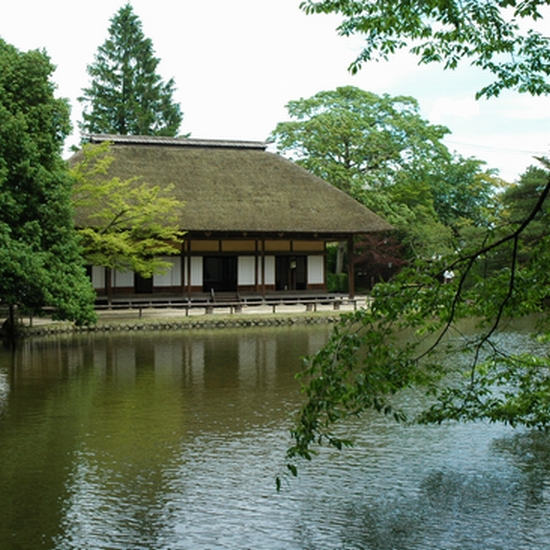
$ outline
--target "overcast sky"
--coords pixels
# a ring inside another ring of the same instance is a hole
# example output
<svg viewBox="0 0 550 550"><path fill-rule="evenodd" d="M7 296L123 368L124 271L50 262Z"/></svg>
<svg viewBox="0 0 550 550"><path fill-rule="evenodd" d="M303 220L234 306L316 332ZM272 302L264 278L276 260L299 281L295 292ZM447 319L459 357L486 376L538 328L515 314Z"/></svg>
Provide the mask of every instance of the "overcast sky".
<svg viewBox="0 0 550 550"><path fill-rule="evenodd" d="M446 125L453 133L445 141L452 151L486 160L488 167L499 169L502 177L512 182L529 164L535 164L534 155L548 155L550 151L550 97L536 98L508 92L496 99L475 101L475 92L488 82L488 76L467 66L453 72L445 72L438 66L418 67L414 58L401 53L387 63L369 63L354 77L346 70L361 49L361 38L342 38L334 31L340 19L336 16L302 14L297 0L131 0L134 10L142 22L145 35L153 41L156 56L161 59L159 71L164 80L175 78L177 89L174 99L181 104L184 115L182 133L190 132L194 138L264 140L279 122L288 119L285 106L288 101L345 85L353 85L378 94L411 95L419 101L423 117L434 123ZM81 118L77 98L88 83L86 68L93 60L97 49L107 38L110 20L126 0L18 0L3 5L0 11L0 37L20 50L45 49L57 67L54 77L59 95L70 100L75 128L70 143L78 143L77 121Z"/></svg>

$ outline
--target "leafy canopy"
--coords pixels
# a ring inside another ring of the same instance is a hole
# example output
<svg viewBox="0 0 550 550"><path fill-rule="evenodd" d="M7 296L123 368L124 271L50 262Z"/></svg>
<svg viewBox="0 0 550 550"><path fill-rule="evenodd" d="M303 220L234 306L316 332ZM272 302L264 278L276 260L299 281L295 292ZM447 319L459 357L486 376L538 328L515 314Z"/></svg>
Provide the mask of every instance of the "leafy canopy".
<svg viewBox="0 0 550 550"><path fill-rule="evenodd" d="M183 204L173 196L171 187L162 188L141 181L138 176L125 180L115 177L109 179L109 168L115 159L110 153L110 142L97 145L88 144L83 147L80 161L73 165L71 172L75 182L72 197L79 224L78 232L86 261L92 265L125 271L133 271L145 277L150 277L155 273L163 272L169 265L160 257L177 253L173 243L180 241L183 235L179 226L179 214Z"/></svg>
<svg viewBox="0 0 550 550"><path fill-rule="evenodd" d="M279 123L272 134L280 151L287 154L304 167L352 196L359 194L362 189L384 187L393 183L397 171L420 162L426 164L448 153L441 140L449 131L446 127L429 124L420 117L418 104L414 98L402 96L392 97L386 94L379 96L352 86L347 86L328 91L322 91L309 98L288 102L287 109L292 121Z"/></svg>
<svg viewBox="0 0 550 550"><path fill-rule="evenodd" d="M540 166L530 166L521 176L517 183L507 188L500 197L502 205L502 216L510 225L516 225L522 222L532 210L536 204L545 188L549 172ZM546 233L550 220L550 205L547 200L542 206L539 214L529 225L525 232L527 242L533 242L537 240ZM544 164L548 166L550 160L546 159L541 159Z"/></svg>
<svg viewBox="0 0 550 550"><path fill-rule="evenodd" d="M91 78L91 85L83 90L83 96L78 100L84 104L83 121L80 125L83 132L128 135L148 135L177 136L183 117L179 105L172 100L175 87L173 78L165 83L157 73L159 59L154 56L152 41L144 36L141 23L130 4L125 4L111 20L109 31L109 37L99 49L92 64L88 66L88 73Z"/></svg>
<svg viewBox="0 0 550 550"><path fill-rule="evenodd" d="M419 106L414 97L379 95L351 86L345 86L289 102L287 107L291 120L279 123L271 135L279 150L313 173L331 183L386 219L403 233L402 238L413 254L429 257L449 249L452 234L465 224L486 225L487 214L492 209L494 189L499 183L493 171L484 169L482 160L452 155L441 140L451 132L447 127L431 124L420 116Z"/></svg>
<svg viewBox="0 0 550 550"><path fill-rule="evenodd" d="M54 68L45 52L33 51L23 53L0 39L0 301L12 308L17 306L36 313L44 306L53 306L57 317L70 319L82 324L95 321L93 290L84 270L73 224L73 213L70 202L72 181L61 156L63 141L70 131L69 110L66 100L54 98L54 86L50 79Z"/></svg>
<svg viewBox="0 0 550 550"><path fill-rule="evenodd" d="M477 95L487 97L498 96L502 90L509 89L536 95L550 93L550 36L533 29L534 24L543 18L544 11L550 3L546 0L519 1L515 0L432 0L420 2L405 2L370 0L305 0L299 5L307 13L340 13L344 19L338 29L341 35L359 34L365 37L364 49L350 67L352 72L357 72L364 62L379 58L386 59L395 52L406 47L419 58L420 63L441 62L447 70L456 68L461 60L468 60L493 76L494 81L481 89Z"/></svg>

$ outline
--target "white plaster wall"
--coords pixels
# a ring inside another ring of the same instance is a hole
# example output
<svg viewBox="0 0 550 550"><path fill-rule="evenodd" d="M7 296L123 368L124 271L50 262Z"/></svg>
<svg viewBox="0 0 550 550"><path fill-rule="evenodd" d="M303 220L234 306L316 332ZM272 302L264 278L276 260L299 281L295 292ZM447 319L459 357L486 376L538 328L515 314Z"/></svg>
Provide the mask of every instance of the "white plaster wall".
<svg viewBox="0 0 550 550"><path fill-rule="evenodd" d="M105 288L105 267L93 266L92 267L91 275L93 288L97 289L101 289Z"/></svg>
<svg viewBox="0 0 550 550"><path fill-rule="evenodd" d="M177 256L167 256L162 258L162 260L170 264L171 266L165 274L155 274L153 277L153 281L154 287L166 287L179 286L181 283L181 257Z"/></svg>
<svg viewBox="0 0 550 550"><path fill-rule="evenodd" d="M203 257L190 257L191 265L191 286L201 286L202 288L203 282Z"/></svg>
<svg viewBox="0 0 550 550"><path fill-rule="evenodd" d="M324 256L308 256L308 284L324 284Z"/></svg>
<svg viewBox="0 0 550 550"><path fill-rule="evenodd" d="M265 270L265 285L275 285L275 256L265 256L264 260ZM258 266L259 280L261 284L261 276L262 262L261 258L258 258Z"/></svg>
<svg viewBox="0 0 550 550"><path fill-rule="evenodd" d="M238 285L255 285L255 257L251 256L238 256Z"/></svg>
<svg viewBox="0 0 550 550"><path fill-rule="evenodd" d="M134 287L134 271L126 271L124 272L116 270L112 270L112 284L113 288L120 287Z"/></svg>

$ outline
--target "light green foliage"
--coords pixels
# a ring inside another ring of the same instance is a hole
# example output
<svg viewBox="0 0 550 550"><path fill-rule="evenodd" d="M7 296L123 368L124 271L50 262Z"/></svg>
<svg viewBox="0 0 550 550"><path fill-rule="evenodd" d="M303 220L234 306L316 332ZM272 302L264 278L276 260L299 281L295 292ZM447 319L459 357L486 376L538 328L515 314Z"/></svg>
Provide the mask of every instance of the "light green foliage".
<svg viewBox="0 0 550 550"><path fill-rule="evenodd" d="M172 97L175 90L175 84L172 78L165 84L156 72L160 60L155 57L151 40L144 36L141 22L135 14L131 5L126 3L111 20L108 39L99 48L94 61L87 69L91 79L91 85L83 90L83 95L79 100L84 104L83 121L80 126L84 132L129 135L148 135L177 136L183 117L179 105L174 103Z"/></svg>
<svg viewBox="0 0 550 550"><path fill-rule="evenodd" d="M519 1L515 0L472 0L465 2L454 0L434 0L426 2L406 2L367 0L304 0L300 7L307 13L335 13L343 15L343 21L337 30L343 35L359 34L365 37L364 49L351 66L352 73L360 70L363 63L373 59L385 59L402 48L406 48L419 58L420 63L442 63L446 69L455 69L462 59L467 61L493 75L494 81L480 90L478 96L498 96L503 89L513 89L535 95L550 93L550 37L535 30L533 23L542 19L544 10L549 4L548 0Z"/></svg>
<svg viewBox="0 0 550 550"><path fill-rule="evenodd" d="M125 271L133 271L149 278L155 273L162 272L169 266L159 257L178 253L174 245L184 236L179 227L179 214L184 205L172 195L173 187L161 188L141 181L138 176L125 180L115 177L109 179L109 168L115 158L109 154L110 143L106 142L99 145L84 145L82 161L73 166L71 172L75 182L72 196L79 223L78 231L86 260L89 264Z"/></svg>
<svg viewBox="0 0 550 550"><path fill-rule="evenodd" d="M73 213L70 200L72 182L61 156L61 151L65 137L70 132L69 109L66 101L54 98L54 86L49 79L54 69L45 53L37 51L22 53L0 39L0 302L12 308L18 306L26 310L36 312L45 306L54 306L56 317L70 319L82 324L95 321L93 290L83 268L73 224Z"/></svg>
<svg viewBox="0 0 550 550"><path fill-rule="evenodd" d="M483 169L483 162L476 159L466 159L450 153L441 140L450 132L444 126L432 125L420 116L418 103L411 97L380 96L348 85L331 91L322 91L310 98L291 101L287 106L291 121L279 123L272 134L279 150L307 169L347 193L384 218L403 233L403 240L414 255L429 257L450 250L452 234L463 224L486 225L487 213L491 210L494 189L500 182L492 172Z"/></svg>
<svg viewBox="0 0 550 550"><path fill-rule="evenodd" d="M431 125L420 117L418 104L413 98L404 96L392 97L388 95L379 96L352 86L345 86L332 91L322 91L309 98L288 102L287 109L292 121L279 123L272 135L280 151L287 154L304 167L352 196L359 197L365 189L380 189L392 184L398 171L418 163L424 164L449 154L440 140L450 131L445 127Z"/></svg>
<svg viewBox="0 0 550 550"><path fill-rule="evenodd" d="M310 459L318 445L328 444L339 448L352 443L338 435L338 422L371 409L402 419L407 418L407 411L393 409L392 395L409 387L426 394L425 409L415 414L413 420L420 422L442 422L448 420L487 420L544 429L550 428L550 362L547 346L534 353L505 354L499 346L498 335L511 319L536 314L535 337L547 339L550 331L550 317L547 305L550 298L550 237L547 229L533 241L530 229L533 221L547 216L550 190L550 174L546 172L544 186L537 171L538 195L519 219L487 229L482 243L466 244L459 253L437 261L415 261L390 282L377 285L374 290L372 307L358 311L343 319L324 348L307 360L301 377L307 399L297 416L292 433L294 444L288 451L289 470L296 474L298 458ZM475 330L469 333L459 330L460 320L477 320ZM444 283L443 274L449 268L455 275L451 283ZM519 252L528 240L531 252L520 259ZM531 169L527 174L529 182L533 174Z"/></svg>

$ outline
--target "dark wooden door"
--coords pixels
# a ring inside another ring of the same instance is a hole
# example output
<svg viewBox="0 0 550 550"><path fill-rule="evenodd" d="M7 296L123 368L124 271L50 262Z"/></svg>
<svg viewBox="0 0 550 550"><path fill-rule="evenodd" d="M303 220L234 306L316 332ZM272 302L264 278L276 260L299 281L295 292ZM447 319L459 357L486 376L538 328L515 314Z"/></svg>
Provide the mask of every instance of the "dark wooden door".
<svg viewBox="0 0 550 550"><path fill-rule="evenodd" d="M136 273L134 276L134 289L136 294L148 294L153 293L153 277L146 278Z"/></svg>
<svg viewBox="0 0 550 550"><path fill-rule="evenodd" d="M216 292L236 292L237 288L237 256L205 256L203 260L203 292L210 292L213 290Z"/></svg>
<svg viewBox="0 0 550 550"><path fill-rule="evenodd" d="M276 290L284 291L286 290L290 291L303 290L307 290L307 265L305 256L276 256Z"/></svg>

